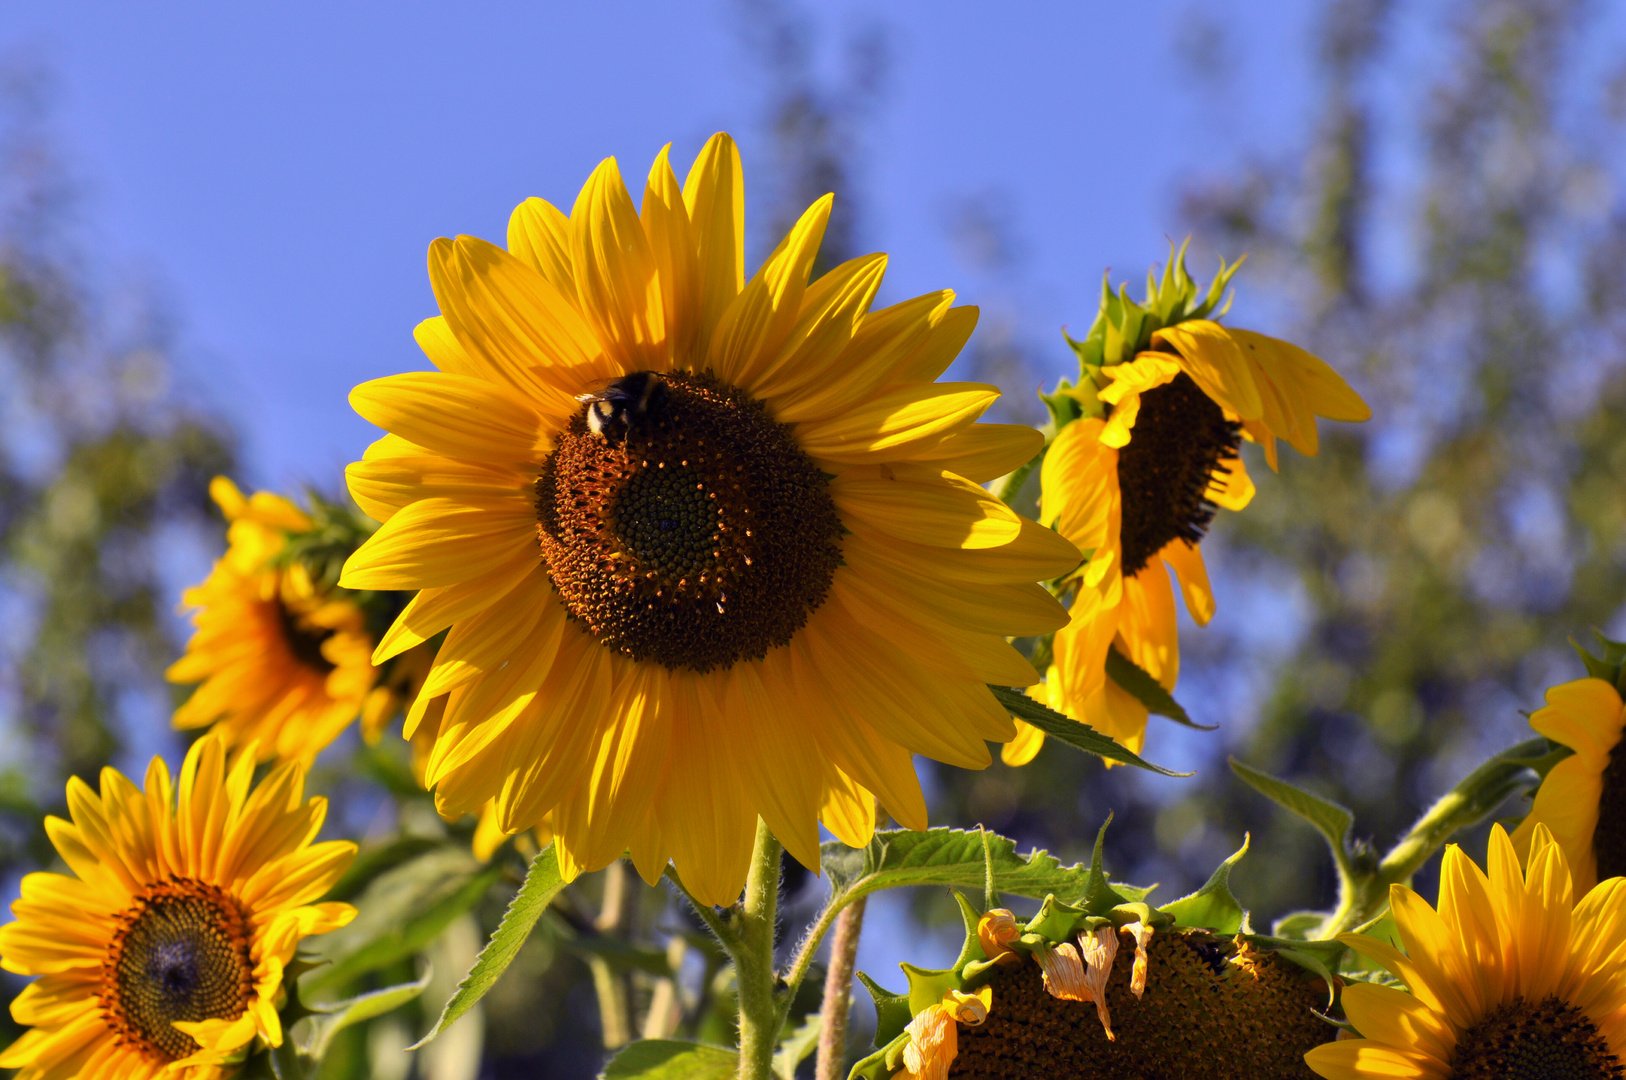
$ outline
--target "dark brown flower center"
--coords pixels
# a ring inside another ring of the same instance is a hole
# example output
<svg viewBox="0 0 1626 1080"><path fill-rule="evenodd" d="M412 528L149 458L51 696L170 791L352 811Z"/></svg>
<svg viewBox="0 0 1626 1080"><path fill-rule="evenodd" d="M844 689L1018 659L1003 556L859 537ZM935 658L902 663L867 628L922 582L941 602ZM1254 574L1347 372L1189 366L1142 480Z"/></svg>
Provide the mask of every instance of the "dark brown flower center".
<svg viewBox="0 0 1626 1080"><path fill-rule="evenodd" d="M335 670L335 665L325 657L322 651L322 644L335 633L329 628L307 626L299 615L291 611L281 600L275 602L280 627L285 644L296 662L324 676Z"/></svg>
<svg viewBox="0 0 1626 1080"><path fill-rule="evenodd" d="M994 979L992 1010L983 1025L958 1029L958 1051L949 1073L951 1080L1032 1080L1134 1080L1188 1078L1207 1080L1314 1080L1302 1055L1338 1033L1314 1014L1326 1001L1324 982L1273 956L1247 951L1240 955L1233 941L1179 932L1155 934L1149 946L1148 978L1143 997L1136 999L1130 989L1134 949L1130 938L1122 936L1106 991L1116 1041L1107 1040L1093 1003L1056 999L1044 989L1038 965L1029 961L1001 971Z"/></svg>
<svg viewBox="0 0 1626 1080"><path fill-rule="evenodd" d="M1240 441L1240 425L1226 419L1220 407L1183 371L1167 384L1142 393L1130 443L1120 449L1117 469L1122 502L1121 543L1124 574L1135 575L1169 542L1180 537L1195 545L1202 539L1214 515L1215 505L1207 496L1211 478L1227 459L1236 459Z"/></svg>
<svg viewBox="0 0 1626 1080"><path fill-rule="evenodd" d="M1602 778L1602 790L1598 810L1598 820L1593 839L1593 844L1597 865L1597 876L1599 881L1618 876L1626 876L1626 732L1614 748Z"/></svg>
<svg viewBox="0 0 1626 1080"><path fill-rule="evenodd" d="M700 671L724 668L787 643L824 600L840 560L841 524L827 490L828 478L794 442L789 427L775 422L759 402L707 375L639 373L622 379L588 402L561 435L536 484L539 537L550 578L572 615L605 645L635 660Z"/></svg>
<svg viewBox="0 0 1626 1080"><path fill-rule="evenodd" d="M1626 1067L1611 1051L1595 1025L1578 1010L1553 996L1534 1004L1520 997L1486 1016L1461 1036L1451 1062L1450 1080L1619 1080L1626 1075Z"/></svg>
<svg viewBox="0 0 1626 1080"><path fill-rule="evenodd" d="M194 1022L209 1019L234 1019L241 1016L253 995L253 967L250 956L249 928L237 904L215 886L189 879L176 878L150 887L144 896L118 917L118 926L103 964L100 1004L104 1018L123 1040L168 1063L198 1051L198 1043L172 1025L177 1021Z"/></svg>

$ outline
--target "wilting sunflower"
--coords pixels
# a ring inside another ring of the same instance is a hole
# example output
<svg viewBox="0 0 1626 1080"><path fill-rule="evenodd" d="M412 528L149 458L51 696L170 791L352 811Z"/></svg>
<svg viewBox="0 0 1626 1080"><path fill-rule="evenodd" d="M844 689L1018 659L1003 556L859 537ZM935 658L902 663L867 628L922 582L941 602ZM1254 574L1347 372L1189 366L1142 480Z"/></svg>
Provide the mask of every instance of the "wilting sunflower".
<svg viewBox="0 0 1626 1080"><path fill-rule="evenodd" d="M1487 875L1453 844L1443 858L1438 912L1405 886L1391 887L1392 912L1405 951L1359 934L1339 938L1389 969L1410 991L1362 982L1347 985L1340 994L1346 1017L1364 1037L1314 1048L1305 1058L1317 1073L1332 1080L1428 1078L1432 1080L1619 1080L1626 1072L1626 879L1615 878L1594 887L1577 904L1565 855L1544 825L1532 831L1528 866L1522 871L1511 840L1499 825L1492 828Z"/></svg>
<svg viewBox="0 0 1626 1080"><path fill-rule="evenodd" d="M18 1069L18 1080L142 1080L170 1071L201 1080L224 1075L256 1045L280 1045L283 1035L278 1015L284 972L301 939L346 925L356 912L346 903L313 903L343 874L357 848L346 840L311 844L324 819L325 799L302 800L304 774L297 762L282 763L253 788L254 755L244 754L228 765L224 741L211 735L193 744L176 783L159 757L149 766L144 793L113 769L103 770L99 795L76 777L67 786L71 822L48 817L46 830L74 876L35 872L25 877L12 911L17 920L0 927L0 968L36 978L11 1004L13 1019L31 1028L0 1055L0 1068Z"/></svg>
<svg viewBox="0 0 1626 1080"><path fill-rule="evenodd" d="M1600 880L1626 875L1626 748L1626 708L1615 685L1595 676L1551 688L1546 695L1546 706L1530 716L1531 727L1539 733L1576 751L1551 769L1536 793L1531 812L1512 835L1515 849L1527 856L1536 827L1546 826L1566 855L1578 891L1586 892Z"/></svg>
<svg viewBox="0 0 1626 1080"><path fill-rule="evenodd" d="M1037 675L1004 636L1047 633L1066 613L1034 582L1077 565L1073 545L1017 515L979 486L1032 458L1040 438L1026 427L973 423L998 395L990 385L933 382L959 351L977 317L942 291L871 312L886 257L865 255L808 282L832 201L815 202L749 282L743 276L743 187L737 150L725 134L710 139L681 187L662 150L636 209L611 158L593 172L569 216L535 198L513 211L506 250L472 237L436 240L429 251L430 279L443 314L419 324L417 339L439 371L397 375L358 386L350 400L361 415L389 431L348 473L353 496L384 525L348 562L341 584L357 589L422 589L379 646L375 663L450 627L417 705L450 694L427 776L443 813L472 812L493 798L505 833L530 828L550 815L564 872L597 868L627 852L651 881L672 858L688 888L707 902L731 903L744 880L758 815L804 865L818 865L818 820L848 842L863 843L873 827L874 796L903 824L927 823L910 752L975 769L989 762L984 740L1010 740L1012 722L984 684L1028 685Z"/></svg>
<svg viewBox="0 0 1626 1080"><path fill-rule="evenodd" d="M374 737L420 680L428 665L428 651L400 659L382 685L370 655L375 644L362 607L343 591L320 587L302 561L282 558L291 536L313 531L312 518L281 496L261 491L246 499L230 480L217 476L209 490L229 523L228 548L204 583L183 593L183 607L193 608L196 631L184 655L167 670L166 677L176 683L202 683L172 718L177 729L211 726L234 747L255 743L263 760L275 757L309 762L360 714L368 737Z"/></svg>
<svg viewBox="0 0 1626 1080"><path fill-rule="evenodd" d="M859 1080L931 1080L1046 1076L1056 1080L1138 1080L1148 1077L1214 1080L1311 1077L1302 1054L1338 1034L1318 1013L1327 1002L1326 982L1273 953L1199 929L1171 926L1171 918L1145 913L1164 927L1137 920L1119 926L1102 918L1057 942L1032 929L1045 923L1043 912L1023 928L1006 909L983 914L954 971L932 972L909 966L911 1020L899 1035L853 1070Z"/></svg>
<svg viewBox="0 0 1626 1080"><path fill-rule="evenodd" d="M1053 708L1091 725L1137 753L1142 747L1148 714L1147 702L1124 685L1138 677L1172 692L1178 673L1178 640L1172 569L1193 620L1204 626L1215 610L1200 545L1217 507L1243 510L1255 492L1238 451L1243 438L1260 444L1272 469L1276 469L1278 438L1313 457L1319 447L1316 417L1364 422L1370 409L1326 363L1295 345L1254 332L1221 326L1215 308L1238 264L1224 266L1205 296L1185 271L1183 248L1171 256L1161 282L1149 275L1144 305L1104 288L1101 309L1087 339L1073 344L1081 359L1080 382L1047 397L1060 427L1041 466L1041 519L1084 550L1088 560L1063 584L1072 594L1070 624L1056 635L1045 685L1034 693ZM1002 754L1007 764L1024 764L1036 754L1043 739L1037 729L1020 724L1020 735Z"/></svg>

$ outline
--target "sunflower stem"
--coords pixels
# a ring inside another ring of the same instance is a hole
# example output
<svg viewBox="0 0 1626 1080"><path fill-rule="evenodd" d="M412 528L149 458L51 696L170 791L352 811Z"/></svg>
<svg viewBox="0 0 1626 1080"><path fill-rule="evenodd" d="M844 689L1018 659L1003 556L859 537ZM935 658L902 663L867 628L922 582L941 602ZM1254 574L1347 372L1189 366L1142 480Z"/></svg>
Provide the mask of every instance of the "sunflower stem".
<svg viewBox="0 0 1626 1080"><path fill-rule="evenodd" d="M820 1037L817 1048L816 1080L841 1080L845 1074L848 1018L850 1007L850 991L866 903L863 897L844 908L836 923L822 1000Z"/></svg>
<svg viewBox="0 0 1626 1080"><path fill-rule="evenodd" d="M776 991L775 954L776 909L780 882L781 846L760 818L743 900L733 924L736 931L723 941L735 963L739 1011L739 1080L770 1080L773 1058L788 1003Z"/></svg>

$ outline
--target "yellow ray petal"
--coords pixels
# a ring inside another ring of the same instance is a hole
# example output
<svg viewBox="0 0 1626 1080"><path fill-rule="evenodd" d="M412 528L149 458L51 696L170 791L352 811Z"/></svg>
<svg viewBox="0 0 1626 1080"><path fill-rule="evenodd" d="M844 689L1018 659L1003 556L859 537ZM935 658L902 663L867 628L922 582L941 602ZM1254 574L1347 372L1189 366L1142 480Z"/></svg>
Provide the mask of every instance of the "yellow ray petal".
<svg viewBox="0 0 1626 1080"><path fill-rule="evenodd" d="M843 519L858 518L871 528L904 541L936 547L970 549L997 548L1014 542L1022 534L1021 518L989 492L955 475L903 464L871 469L853 469L832 481L828 490Z"/></svg>
<svg viewBox="0 0 1626 1080"><path fill-rule="evenodd" d="M935 445L918 449L911 454L911 459L920 463L930 462L976 483L983 484L1007 475L1028 462L1044 448L1044 438L1040 432L1026 425L978 423L947 438Z"/></svg>
<svg viewBox="0 0 1626 1080"><path fill-rule="evenodd" d="M533 479L515 471L435 455L416 457L395 457L351 463L345 472L348 489L359 506L375 520L385 521L402 507L420 497L462 497L463 501L476 502L495 497L499 499L527 490L532 486Z"/></svg>
<svg viewBox="0 0 1626 1080"><path fill-rule="evenodd" d="M670 144L666 144L657 155L647 179L640 216L660 280L669 356L674 366L681 369L693 369L699 366L695 344L702 304L700 273L695 239L681 189L669 160Z"/></svg>
<svg viewBox="0 0 1626 1080"><path fill-rule="evenodd" d="M720 378L735 385L750 386L772 365L791 336L799 317L808 278L827 224L833 197L826 195L810 207L724 313L710 343L709 362Z"/></svg>
<svg viewBox="0 0 1626 1080"><path fill-rule="evenodd" d="M529 501L519 496L502 504L500 509L491 504L472 505L441 498L421 499L393 515L365 544L347 559L340 581L341 587L356 589L419 589L458 584L510 564L527 551L535 551L535 511Z"/></svg>
<svg viewBox="0 0 1626 1080"><path fill-rule="evenodd" d="M1164 344L1175 350L1183 360L1182 367L1211 399L1243 420L1260 419L1263 408L1259 392L1246 357L1225 328L1211 321L1198 319L1185 321L1156 331L1152 339L1155 344Z"/></svg>
<svg viewBox="0 0 1626 1080"><path fill-rule="evenodd" d="M540 274L565 298L572 299L576 296L575 276L570 254L571 232L568 217L556 207L541 198L531 197L514 208L508 224L507 241L509 252Z"/></svg>
<svg viewBox="0 0 1626 1080"><path fill-rule="evenodd" d="M740 293L744 282L744 194L743 173L737 148L728 134L719 132L709 139L694 162L684 184L684 200L696 243L701 308L694 344L696 356L708 355L713 334L725 311Z"/></svg>
<svg viewBox="0 0 1626 1080"><path fill-rule="evenodd" d="M775 359L765 365L748 387L759 399L773 402L776 410L795 412L798 401L807 394L817 394L834 380L869 377L871 373L863 368L832 368L832 358L842 356L869 310L882 279L887 262L885 254L871 254L844 262L811 283L804 293L797 321Z"/></svg>
<svg viewBox="0 0 1626 1080"><path fill-rule="evenodd" d="M998 388L978 383L912 384L879 394L840 417L798 425L796 439L803 449L816 458L858 464L878 459L895 460L910 458L969 428L999 396Z"/></svg>
<svg viewBox="0 0 1626 1080"><path fill-rule="evenodd" d="M413 372L384 377L358 385L350 392L349 403L366 420L447 456L497 464L540 461L552 447L539 414L484 381L465 376L434 372Z"/></svg>
<svg viewBox="0 0 1626 1080"><path fill-rule="evenodd" d="M606 158L595 170L581 190L571 214L573 263L575 267L578 303L586 322L596 330L598 340L625 371L663 371L668 367L664 305L655 261L641 222L613 158Z"/></svg>
<svg viewBox="0 0 1626 1080"><path fill-rule="evenodd" d="M1177 538L1166 545L1157 555L1176 572L1188 613L1199 626L1205 626L1210 620L1215 610L1215 603L1200 547Z"/></svg>
<svg viewBox="0 0 1626 1080"><path fill-rule="evenodd" d="M842 542L844 557L851 565L872 564L937 579L974 584L1027 584L1059 577L1076 568L1082 560L1077 548L1067 539L1027 518L1022 518L1017 540L997 548L964 550L905 543L855 518L847 523L852 535Z"/></svg>

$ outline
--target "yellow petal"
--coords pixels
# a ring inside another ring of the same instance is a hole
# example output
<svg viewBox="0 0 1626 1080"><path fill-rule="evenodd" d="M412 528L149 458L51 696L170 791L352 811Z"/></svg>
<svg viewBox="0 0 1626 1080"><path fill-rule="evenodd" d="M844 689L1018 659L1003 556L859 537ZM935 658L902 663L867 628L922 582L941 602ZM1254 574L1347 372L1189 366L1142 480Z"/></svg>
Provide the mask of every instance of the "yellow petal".
<svg viewBox="0 0 1626 1080"><path fill-rule="evenodd" d="M698 354L695 348L702 302L700 272L696 251L696 243L681 189L669 160L670 143L658 153L648 176L640 215L660 281L669 355L675 367L686 369L697 367Z"/></svg>
<svg viewBox="0 0 1626 1080"><path fill-rule="evenodd" d="M1227 330L1211 320L1186 320L1153 333L1153 342L1168 345L1182 357L1184 370L1212 400L1244 420L1260 419L1263 409L1259 392L1247 359Z"/></svg>
<svg viewBox="0 0 1626 1080"><path fill-rule="evenodd" d="M388 520L397 510L420 497L463 497L470 502L513 495L527 490L532 484L527 478L512 471L458 460L438 455L415 457L392 457L351 463L345 471L348 490L363 511L380 522Z"/></svg>
<svg viewBox="0 0 1626 1080"><path fill-rule="evenodd" d="M571 231L568 217L556 207L542 199L532 196L514 208L508 224L507 240L509 253L542 275L563 297L572 298L576 295L575 275L571 260Z"/></svg>
<svg viewBox="0 0 1626 1080"><path fill-rule="evenodd" d="M882 279L887 262L884 254L871 254L847 261L832 269L806 287L797 321L777 356L754 377L749 388L760 399L774 402L775 410L796 413L797 403L807 394L816 394L833 382L848 377L848 370L841 370L834 359L842 357L869 310Z"/></svg>
<svg viewBox="0 0 1626 1080"><path fill-rule="evenodd" d="M758 377L773 365L797 324L809 275L828 220L833 197L827 194L809 208L722 316L710 344L709 363L721 378L735 385L752 386Z"/></svg>
<svg viewBox="0 0 1626 1080"><path fill-rule="evenodd" d="M529 501L520 496L504 503L500 511L488 505L472 505L442 498L422 499L396 513L346 561L340 586L355 589L418 589L457 584L510 564L526 552L535 550L535 512Z"/></svg>
<svg viewBox="0 0 1626 1080"><path fill-rule="evenodd" d="M918 462L930 462L976 483L983 484L1007 475L1033 459L1044 448L1043 434L1027 425L978 423L955 434L934 445L913 451L911 459Z"/></svg>
<svg viewBox="0 0 1626 1080"><path fill-rule="evenodd" d="M1045 735L1042 730L1022 721L1016 720L1017 738L1003 745L1001 753L1002 762L1008 766L1017 767L1031 762L1043 745Z"/></svg>
<svg viewBox="0 0 1626 1080"><path fill-rule="evenodd" d="M917 466L893 465L875 471L854 469L832 481L828 490L844 520L853 516L876 530L905 541L936 547L972 549L993 548L1012 543L1022 534L1021 519L1002 502L982 488L950 473L939 473Z"/></svg>
<svg viewBox="0 0 1626 1080"><path fill-rule="evenodd" d="M613 158L606 158L595 170L581 190L572 211L572 252L580 310L604 347L626 372L667 369L664 304L655 262L644 229Z"/></svg>
<svg viewBox="0 0 1626 1080"><path fill-rule="evenodd" d="M349 395L350 405L366 420L446 456L493 463L518 463L542 460L552 446L538 414L482 380L437 372L411 372L377 379L356 386Z"/></svg>
<svg viewBox="0 0 1626 1080"><path fill-rule="evenodd" d="M684 183L684 200L696 245L701 305L694 345L696 356L708 355L712 336L723 314L739 294L744 282L744 206L743 173L737 148L727 133L716 133L709 139L696 159Z"/></svg>
<svg viewBox="0 0 1626 1080"><path fill-rule="evenodd" d="M803 449L816 458L860 464L876 458L903 459L934 446L970 427L999 396L998 388L978 383L910 384L878 395L840 417L798 425L796 439Z"/></svg>
<svg viewBox="0 0 1626 1080"><path fill-rule="evenodd" d="M1256 489L1247 472L1243 460L1238 456L1221 460L1216 467L1205 493L1206 497L1217 505L1232 511L1241 511L1250 503Z"/></svg>
<svg viewBox="0 0 1626 1080"><path fill-rule="evenodd" d="M1196 624L1203 627L1210 621L1215 610L1215 602L1206 571L1206 566L1199 546L1178 538L1166 545L1157 555L1176 572L1188 612Z"/></svg>

